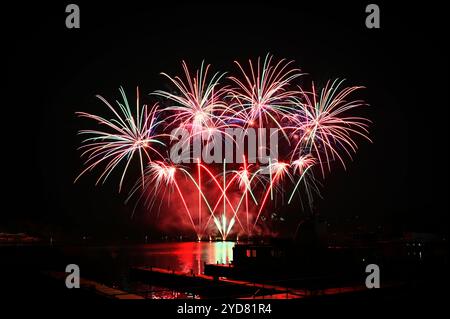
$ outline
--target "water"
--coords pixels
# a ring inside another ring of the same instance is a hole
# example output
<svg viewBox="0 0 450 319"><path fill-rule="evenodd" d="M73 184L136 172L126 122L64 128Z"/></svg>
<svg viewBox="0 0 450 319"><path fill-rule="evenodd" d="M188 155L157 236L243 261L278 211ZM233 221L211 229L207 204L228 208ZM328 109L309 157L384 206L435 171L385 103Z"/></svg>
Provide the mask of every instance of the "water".
<svg viewBox="0 0 450 319"><path fill-rule="evenodd" d="M203 273L205 263L229 264L232 260L232 252L235 242L171 242L140 245L112 246L72 247L65 248L65 255L80 266L81 276L98 281L112 287L135 293L141 293L145 291L155 291L149 295L153 298L198 298L185 292L177 292L160 287L151 286L137 282L131 282L129 272L131 267L140 266L150 266L186 272Z"/></svg>

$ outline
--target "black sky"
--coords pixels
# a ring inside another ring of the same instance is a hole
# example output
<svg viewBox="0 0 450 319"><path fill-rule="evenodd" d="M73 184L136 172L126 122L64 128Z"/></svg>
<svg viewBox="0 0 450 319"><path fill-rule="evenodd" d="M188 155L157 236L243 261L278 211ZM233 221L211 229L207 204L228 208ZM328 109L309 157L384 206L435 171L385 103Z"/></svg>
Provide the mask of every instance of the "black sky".
<svg viewBox="0 0 450 319"><path fill-rule="evenodd" d="M338 226L357 216L361 224L397 231L448 231L448 139L448 53L444 48L445 33L439 7L431 8L402 5L381 4L381 30L368 30L364 24L366 3L333 5L300 1L296 6L285 4L192 4L136 5L128 1L121 4L78 2L81 10L81 30L65 29L65 3L53 4L41 1L32 5L4 8L5 55L7 90L3 101L3 154L6 192L0 222L0 228L28 229L30 224L76 232L127 232L150 225L130 220L131 208L123 204L125 195L117 195L116 184L110 182L104 187L94 187L94 176L87 176L74 186L73 181L82 165L76 148L81 140L75 135L81 124L74 115L74 111L104 112L103 105L95 98L95 94L116 98L120 84L132 92L137 85L149 103L147 93L160 88L163 82L159 72L179 75L181 59L197 66L204 59L220 71L235 70L232 63L235 58L243 61L270 53L279 58L293 59L312 80L322 83L330 78L346 78L349 85L363 85L368 88L360 95L371 105L367 115L375 122L371 129L372 144L361 142L361 148L345 171L338 167L326 180L322 189L323 200L317 200L317 211Z"/></svg>

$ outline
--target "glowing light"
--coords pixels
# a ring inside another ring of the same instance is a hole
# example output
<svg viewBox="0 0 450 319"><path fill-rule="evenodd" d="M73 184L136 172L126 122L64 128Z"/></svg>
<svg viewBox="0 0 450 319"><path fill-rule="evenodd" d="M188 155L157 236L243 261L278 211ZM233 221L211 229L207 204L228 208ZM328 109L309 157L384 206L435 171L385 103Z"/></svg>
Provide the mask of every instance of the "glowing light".
<svg viewBox="0 0 450 319"><path fill-rule="evenodd" d="M119 184L119 192L134 158L140 165L140 178L131 189L127 201L137 196L136 205L142 201L149 210L160 208L165 197L175 196L182 206L177 213L187 218L198 240L219 236L225 241L233 232L237 239L239 234L253 235L257 225L265 220L268 207L285 203L283 198L288 198L287 204L291 203L295 194L303 194L310 205L314 196L318 191L314 170L319 170L323 178L332 168L332 163L336 161L345 168L345 160L358 150L357 136L370 141L368 129L370 121L362 116L355 116L353 112L366 105L362 100L351 100L351 95L362 87L342 87L343 81L330 81L322 88L317 88L313 82L308 92L296 82L301 75L300 70L294 67L292 61L276 60L268 54L264 59L250 60L247 67L235 61L240 75L229 75L229 86L220 83L226 80L223 73L210 74L210 65L203 64L192 74L184 60L182 64L184 75L172 77L162 73L174 88L169 91L157 90L152 95L162 99L161 103L164 107L140 105L138 89L135 110L130 107L124 90L120 88L122 99L116 106L109 104L103 97L99 97L113 114L112 119L82 112L76 113L81 117L96 121L98 129L83 130L79 133L87 136L81 147L85 167L76 179L100 166L104 168L96 183L104 181L123 163ZM248 154L244 154L241 163L223 163L222 171L213 165L206 164L199 158L191 165L174 165L167 157L165 138L170 139L168 133L171 129L184 128L190 133L187 143L193 143L194 137L202 137L203 143L223 142L212 137L217 133L222 137L226 136L226 128L239 128L245 131L254 128L277 128L284 136L288 145L280 149L279 160L270 159L267 167L248 163Z"/></svg>
<svg viewBox="0 0 450 319"><path fill-rule="evenodd" d="M113 118L109 120L103 117L83 112L76 112L78 116L90 119L96 121L104 130L81 130L78 134L91 136L83 141L83 145L79 149L83 150L81 157L87 157L85 163L86 167L78 176L75 180L76 181L85 173L105 163L105 167L97 181L98 184L101 180L105 181L111 173L122 162L126 162L120 179L119 188L120 192L124 178L131 161L135 155L138 155L141 169L141 176L144 176L144 157L148 160L152 159L150 152L161 158L163 157L153 145L157 144L164 145L159 139L162 135L154 135L154 131L161 122L157 120L158 109L156 103L150 111L146 105L140 107L139 100L139 89L136 90L136 112L133 114L123 88L119 88L123 101L118 103L119 109L118 111L101 96L97 96L109 109L114 114Z"/></svg>

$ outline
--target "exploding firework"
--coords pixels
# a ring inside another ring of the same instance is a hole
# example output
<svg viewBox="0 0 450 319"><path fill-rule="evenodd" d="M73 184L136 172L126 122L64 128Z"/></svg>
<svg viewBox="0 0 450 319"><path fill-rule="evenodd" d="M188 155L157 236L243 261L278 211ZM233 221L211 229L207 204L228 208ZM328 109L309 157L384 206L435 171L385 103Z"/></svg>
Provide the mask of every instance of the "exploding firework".
<svg viewBox="0 0 450 319"><path fill-rule="evenodd" d="M235 62L242 74L242 79L234 76L228 78L236 85L229 90L229 95L233 102L233 107L236 111L235 117L243 118L248 125L257 125L261 128L268 123L274 123L278 128L283 129L278 119L292 110L291 98L297 95L296 91L291 90L292 85L292 81L301 76L300 70L291 67L292 61L281 60L273 64L273 56L267 55L262 63L260 57L255 64L250 59L248 71L237 61Z"/></svg>
<svg viewBox="0 0 450 319"><path fill-rule="evenodd" d="M250 60L247 68L236 62L241 75L225 78L223 73L210 73L210 65L203 64L193 74L183 61L184 77L164 75L174 87L174 91L155 91L152 95L162 99L160 109L156 104L151 108L139 105L139 91L137 95L135 113L131 109L123 89L121 87L122 102L117 102L116 108L99 96L115 116L109 120L100 116L79 112L79 116L94 120L104 129L79 131L83 135L89 135L81 147L86 166L77 178L100 165L104 167L97 182L104 181L122 162L124 166L119 183L119 192L133 157L139 159L140 177L131 190L127 199L137 198L136 204L143 203L151 211L160 210L163 199L180 201L183 211L198 239L217 233L225 240L232 232L251 235L265 219L265 212L281 198L281 205L290 204L296 194L301 198L306 198L311 209L314 195L319 193L319 183L314 172L317 166L323 178L332 168L332 163L337 160L345 169L345 159L357 151L357 141L353 138L359 136L370 141L368 134L369 119L354 115L354 110L366 105L362 100L351 100L351 95L362 87L342 87L342 81L334 80L318 90L313 82L310 92L295 83L301 75L299 68L293 68L293 62L284 60L276 61L269 54L263 60L259 58L254 63ZM288 145L280 150L279 159L269 159L268 165L248 162L248 156L244 154L240 163L226 162L224 153L222 167L204 162L202 156L195 157L188 154L195 163L176 164L161 154L165 138L174 137L166 133L171 129L185 129L189 135L185 143L194 143L194 137L202 139L202 145L223 142L211 138L216 132L223 138L228 137L227 128L241 128L244 132L255 127L266 129L272 127L283 133ZM158 117L165 118L165 125L161 125ZM225 86L221 82L227 80L231 83Z"/></svg>
<svg viewBox="0 0 450 319"><path fill-rule="evenodd" d="M179 76L171 77L165 73L161 73L175 86L178 92L174 93L160 90L155 91L153 94L161 97L169 101L170 105L165 108L165 111L174 113L168 117L168 121L175 123L177 127L187 128L193 135L206 131L216 130L224 125L224 116L225 112L230 111L222 97L226 94L226 89L219 84L224 74L216 73L209 77L209 73L210 65L205 66L203 61L200 68L193 76L184 60L182 64L185 75L185 79Z"/></svg>
<svg viewBox="0 0 450 319"><path fill-rule="evenodd" d="M356 152L358 146L352 136L358 135L370 141L368 134L368 126L370 122L367 118L357 117L348 115L352 110L366 105L362 100L348 101L349 95L362 87L348 87L340 89L343 81L334 80L332 83L328 82L324 88L317 95L314 83L312 85L312 92L301 91L300 99L296 98L296 113L289 115L293 125L289 126L293 134L298 136L298 141L293 149L291 159L302 154L305 150L314 153L320 164L323 176L325 172L325 166L331 171L331 162L337 159L345 167L345 162L341 154L343 150L351 159L351 154Z"/></svg>
<svg viewBox="0 0 450 319"><path fill-rule="evenodd" d="M295 160L291 163L291 167L293 167L293 174L298 173L299 178L292 191L290 196L288 200L289 205L293 197L301 183L304 182L305 188L306 193L308 197L310 204L312 201L312 197L310 188L317 191L317 187L315 183L314 177L310 174L310 170L313 166L317 164L317 160L310 154L301 156ZM308 184L308 176L310 180Z"/></svg>
<svg viewBox="0 0 450 319"><path fill-rule="evenodd" d="M153 155L163 158L155 146L165 144L160 140L161 134L155 134L155 130L161 122L157 118L157 113L158 109L156 103L150 110L147 105L140 107L139 100L139 89L136 90L136 111L133 113L123 88L119 88L122 98L122 102L117 101L118 109L114 108L110 103L101 96L97 96L109 109L114 115L112 119L107 119L103 117L83 112L77 112L78 116L90 119L96 121L102 129L94 130L81 130L78 134L91 136L83 140L83 145L79 149L83 150L81 156L86 158L85 163L86 167L78 176L75 181L84 174L103 164L105 166L97 181L98 184L101 180L105 181L114 169L118 167L121 162L125 162L125 166L121 175L119 186L119 191L121 190L123 181L131 161L136 155L139 159L142 178L144 175L144 161L150 161Z"/></svg>

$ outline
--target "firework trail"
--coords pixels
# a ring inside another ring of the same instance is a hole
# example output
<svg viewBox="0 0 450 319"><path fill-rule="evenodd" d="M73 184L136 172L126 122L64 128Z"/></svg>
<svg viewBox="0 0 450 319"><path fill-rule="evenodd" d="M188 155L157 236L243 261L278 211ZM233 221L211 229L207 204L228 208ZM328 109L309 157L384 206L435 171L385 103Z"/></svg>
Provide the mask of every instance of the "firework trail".
<svg viewBox="0 0 450 319"><path fill-rule="evenodd" d="M136 202L137 203L144 199L145 206L151 211L158 197L164 197L168 192L169 199L173 190L172 190L175 177L175 173L177 169L176 166L167 164L169 161L154 161L148 163L143 176L139 179L131 190L126 201L126 204L134 195L139 194L138 198ZM161 207L162 201L159 201L159 208ZM144 185L144 191L142 191L142 185Z"/></svg>
<svg viewBox="0 0 450 319"><path fill-rule="evenodd" d="M157 198L162 197L166 194L167 189L169 189L169 199L171 193L176 192L179 196L193 229L199 239L199 230L194 221L193 216L182 191L176 178L176 172L188 173L191 178L193 177L184 169L176 166L167 162L159 161L154 161L149 163L145 171L145 175L143 177L144 190L138 198L138 202L143 199L145 193L145 202L151 210ZM138 181L130 193L128 197L127 201L141 189L140 187L141 181ZM162 194L162 196L157 196Z"/></svg>
<svg viewBox="0 0 450 319"><path fill-rule="evenodd" d="M301 156L296 160L292 162L291 167L293 167L293 171L294 175L298 170L298 175L300 176L292 191L290 196L288 200L289 205L300 184L306 177L308 172L317 162L317 160L310 154L306 154L308 155ZM305 182L305 186L307 190L308 195L308 197L310 193L308 190L308 185L306 181Z"/></svg>
<svg viewBox="0 0 450 319"><path fill-rule="evenodd" d="M268 169L270 173L270 180L267 189L266 189L261 202L260 207L257 214L253 226L253 230L255 228L258 222L260 216L264 208L269 196L273 191L275 187L278 183L282 183L287 176L291 182L293 178L289 171L290 166L288 163L280 162L274 162L269 165Z"/></svg>

